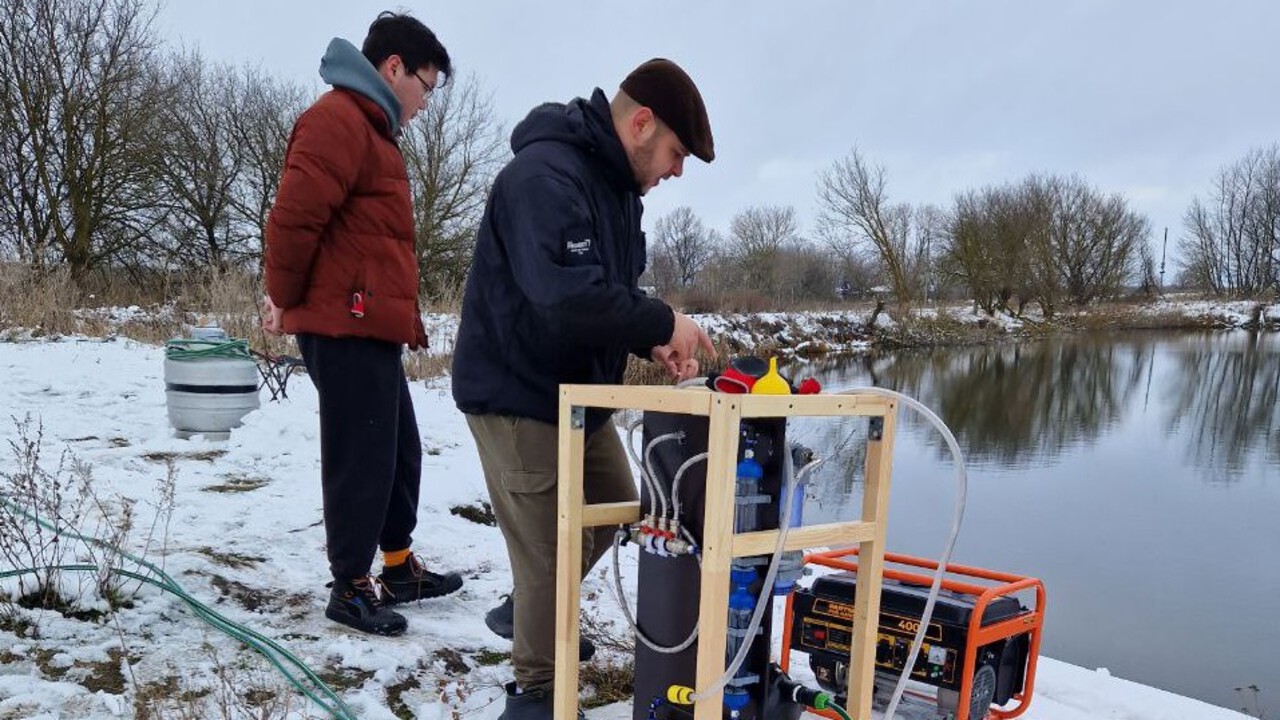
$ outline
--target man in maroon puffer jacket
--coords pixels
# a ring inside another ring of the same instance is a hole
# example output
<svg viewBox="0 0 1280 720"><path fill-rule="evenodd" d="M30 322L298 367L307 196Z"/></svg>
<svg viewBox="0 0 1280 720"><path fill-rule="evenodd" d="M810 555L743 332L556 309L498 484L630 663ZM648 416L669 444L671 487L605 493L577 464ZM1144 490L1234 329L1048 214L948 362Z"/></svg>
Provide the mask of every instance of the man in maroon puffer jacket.
<svg viewBox="0 0 1280 720"><path fill-rule="evenodd" d="M343 39L332 40L321 63L320 76L333 87L298 118L290 137L281 184L266 227L264 329L294 334L319 396L323 504L328 557L333 580L326 617L363 631L394 636L405 631L407 620L388 605L455 592L463 584L459 575L429 572L409 548L416 521L421 469L421 442L401 359L402 345L423 349L427 343L418 305L419 280L409 180L397 142L402 128L426 105L429 95L452 71L449 54L430 29L412 17L384 12L373 23L360 51ZM377 578L370 575L376 549L383 551L383 571Z"/></svg>

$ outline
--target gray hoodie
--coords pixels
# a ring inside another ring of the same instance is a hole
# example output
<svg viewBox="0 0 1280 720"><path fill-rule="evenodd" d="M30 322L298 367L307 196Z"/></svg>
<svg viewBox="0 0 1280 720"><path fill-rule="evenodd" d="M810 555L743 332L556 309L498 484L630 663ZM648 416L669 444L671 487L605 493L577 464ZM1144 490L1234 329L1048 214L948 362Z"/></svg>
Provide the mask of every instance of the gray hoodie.
<svg viewBox="0 0 1280 720"><path fill-rule="evenodd" d="M390 86L363 54L350 42L340 38L332 38L322 59L319 71L321 77L327 84L356 92L375 102L386 114L391 137L397 138L401 131L400 120L402 107Z"/></svg>

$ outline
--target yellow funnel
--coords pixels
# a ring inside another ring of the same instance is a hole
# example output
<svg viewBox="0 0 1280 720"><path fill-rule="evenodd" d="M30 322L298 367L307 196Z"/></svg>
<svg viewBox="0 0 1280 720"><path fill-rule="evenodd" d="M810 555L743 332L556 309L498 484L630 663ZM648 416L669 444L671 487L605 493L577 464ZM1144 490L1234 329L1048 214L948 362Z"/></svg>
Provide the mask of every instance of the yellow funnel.
<svg viewBox="0 0 1280 720"><path fill-rule="evenodd" d="M790 385L780 376L777 370L777 356L770 358L768 372L757 380L752 387L751 393L756 394L790 395L791 391Z"/></svg>

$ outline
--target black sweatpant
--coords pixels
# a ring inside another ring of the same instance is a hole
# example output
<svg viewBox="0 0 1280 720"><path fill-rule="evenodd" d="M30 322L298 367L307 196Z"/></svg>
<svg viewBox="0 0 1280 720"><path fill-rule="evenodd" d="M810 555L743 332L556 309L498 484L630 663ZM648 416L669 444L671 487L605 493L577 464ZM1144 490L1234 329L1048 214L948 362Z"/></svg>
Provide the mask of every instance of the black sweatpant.
<svg viewBox="0 0 1280 720"><path fill-rule="evenodd" d="M328 557L333 578L348 580L369 574L376 549L393 550L409 548L416 523L421 469L421 442L401 359L401 345L377 340L298 334L297 340L305 365L319 395L322 493Z"/></svg>

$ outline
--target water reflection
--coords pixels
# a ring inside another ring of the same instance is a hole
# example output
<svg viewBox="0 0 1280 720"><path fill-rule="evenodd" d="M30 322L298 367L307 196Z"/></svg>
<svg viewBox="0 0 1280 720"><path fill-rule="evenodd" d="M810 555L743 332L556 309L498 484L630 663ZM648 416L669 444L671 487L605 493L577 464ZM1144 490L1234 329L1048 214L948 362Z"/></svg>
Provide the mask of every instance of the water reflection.
<svg viewBox="0 0 1280 720"><path fill-rule="evenodd" d="M1146 413L1150 406L1163 407L1163 422L1169 433L1187 436L1188 460L1220 480L1240 474L1264 448L1270 463L1280 463L1280 404L1280 354L1275 337L1233 333L1183 336L1175 340L1156 334L1058 339L1026 344L913 351L830 360L794 370L800 375L816 374L830 390L870 384L893 389L917 398L936 411L956 435L970 460L1017 468L1053 462L1069 449L1093 444L1131 413ZM821 447L846 446L857 429L811 425L804 428ZM860 472L859 459L843 455L839 474L846 479ZM935 451L945 455L945 446L935 441Z"/></svg>
<svg viewBox="0 0 1280 720"><path fill-rule="evenodd" d="M1230 480L1240 476L1255 459L1280 466L1280 406L1277 401L1280 390L1280 342L1274 335L1234 334L1178 342L1173 348L1176 377L1169 385L1171 394L1166 413L1166 425L1170 433L1187 439L1188 461L1210 473L1209 479Z"/></svg>

